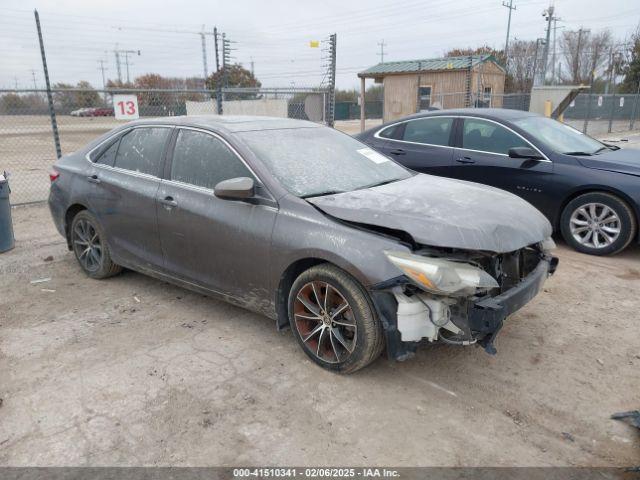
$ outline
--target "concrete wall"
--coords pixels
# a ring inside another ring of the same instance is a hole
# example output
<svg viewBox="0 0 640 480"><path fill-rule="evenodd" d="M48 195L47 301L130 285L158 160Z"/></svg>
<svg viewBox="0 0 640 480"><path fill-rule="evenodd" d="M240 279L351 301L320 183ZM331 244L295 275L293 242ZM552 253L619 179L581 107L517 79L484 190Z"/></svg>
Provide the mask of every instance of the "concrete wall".
<svg viewBox="0 0 640 480"><path fill-rule="evenodd" d="M255 100L236 100L223 102L223 112L227 115L245 115L268 116L288 118L288 103L286 99L257 99ZM203 102L196 102L186 101L187 115L213 115L217 114L216 101L214 100Z"/></svg>

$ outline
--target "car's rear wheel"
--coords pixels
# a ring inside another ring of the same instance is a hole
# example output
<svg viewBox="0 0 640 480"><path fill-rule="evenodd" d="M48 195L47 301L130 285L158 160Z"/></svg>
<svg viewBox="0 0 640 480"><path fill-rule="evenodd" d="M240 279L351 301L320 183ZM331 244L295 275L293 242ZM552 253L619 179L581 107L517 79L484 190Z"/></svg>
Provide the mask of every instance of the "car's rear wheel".
<svg viewBox="0 0 640 480"><path fill-rule="evenodd" d="M594 192L581 195L570 202L565 208L561 217L561 229L565 241L575 249L581 252L596 255L606 255L618 253L627 247L636 235L636 223L634 213L626 203L616 196L601 192Z"/></svg>
<svg viewBox="0 0 640 480"><path fill-rule="evenodd" d="M84 209L78 213L73 219L70 229L70 238L73 250L77 260L84 272L91 278L100 279L106 278L117 274L121 271L121 267L112 261L108 247L105 241L105 235L94 216Z"/></svg>
<svg viewBox="0 0 640 480"><path fill-rule="evenodd" d="M322 264L313 267L302 273L293 284L289 295L288 310L290 325L299 343L305 352L314 362L327 369L343 373L351 373L366 366L379 356L384 346L382 327L368 294L364 289L352 276L330 264Z"/></svg>

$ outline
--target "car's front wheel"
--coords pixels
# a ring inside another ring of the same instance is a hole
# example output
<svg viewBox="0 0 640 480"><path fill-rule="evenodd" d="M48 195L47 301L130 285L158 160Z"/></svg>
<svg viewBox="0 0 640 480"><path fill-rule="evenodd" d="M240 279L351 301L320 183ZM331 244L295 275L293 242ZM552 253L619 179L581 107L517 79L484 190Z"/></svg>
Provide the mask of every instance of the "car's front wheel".
<svg viewBox="0 0 640 480"><path fill-rule="evenodd" d="M379 357L384 345L382 326L369 297L364 289L353 277L342 270L330 264L321 264L306 270L294 282L289 294L288 311L291 328L304 351L314 362L327 369L343 373L350 373L364 367Z"/></svg>
<svg viewBox="0 0 640 480"><path fill-rule="evenodd" d="M81 210L73 219L70 229L70 238L73 250L77 260L83 270L90 278L101 279L115 275L121 271L121 267L112 261L108 247L105 240L105 235L94 216L85 210Z"/></svg>
<svg viewBox="0 0 640 480"><path fill-rule="evenodd" d="M627 247L636 235L636 223L634 213L626 203L616 196L608 193L598 192L592 192L581 195L569 202L563 211L561 218L561 230L565 241L575 249L584 253L596 255L606 255L618 253Z"/></svg>

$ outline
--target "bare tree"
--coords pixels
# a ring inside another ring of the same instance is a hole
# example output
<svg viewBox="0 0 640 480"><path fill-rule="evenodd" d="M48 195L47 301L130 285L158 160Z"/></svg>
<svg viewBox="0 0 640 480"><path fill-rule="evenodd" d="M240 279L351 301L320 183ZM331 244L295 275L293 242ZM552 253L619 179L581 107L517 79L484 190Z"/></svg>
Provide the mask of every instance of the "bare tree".
<svg viewBox="0 0 640 480"><path fill-rule="evenodd" d="M609 53L613 44L611 32L608 30L593 34L589 31L581 28L580 30L563 32L560 42L562 52L562 56L567 67L562 79L563 82L574 84L589 84L592 71L596 80L608 71L603 71L603 67L607 66L609 62Z"/></svg>
<svg viewBox="0 0 640 480"><path fill-rule="evenodd" d="M536 45L535 41L522 40L514 39L510 44L508 65L507 66L507 75L505 89L506 92L528 92L531 88L533 83L535 62Z"/></svg>

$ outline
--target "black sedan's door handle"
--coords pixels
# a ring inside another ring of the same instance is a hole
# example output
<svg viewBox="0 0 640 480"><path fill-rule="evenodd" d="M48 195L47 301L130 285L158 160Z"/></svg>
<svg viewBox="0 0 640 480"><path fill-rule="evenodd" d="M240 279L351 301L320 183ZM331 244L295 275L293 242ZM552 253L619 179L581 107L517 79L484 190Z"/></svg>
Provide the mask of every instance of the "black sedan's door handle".
<svg viewBox="0 0 640 480"><path fill-rule="evenodd" d="M389 153L393 155L406 155L406 151L405 151L401 149L393 149L395 150L391 150Z"/></svg>
<svg viewBox="0 0 640 480"><path fill-rule="evenodd" d="M163 199L159 200L161 204L162 204L170 208L175 207L179 204L170 196L168 196Z"/></svg>
<svg viewBox="0 0 640 480"><path fill-rule="evenodd" d="M461 157L456 159L456 162L464 164L474 164L475 162L475 160L470 157L464 156L466 157Z"/></svg>
<svg viewBox="0 0 640 480"><path fill-rule="evenodd" d="M89 176L88 175L87 180L91 183L97 184L101 183L101 181L98 176L99 175L94 174Z"/></svg>

